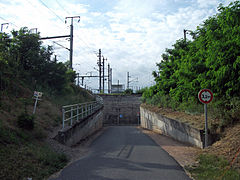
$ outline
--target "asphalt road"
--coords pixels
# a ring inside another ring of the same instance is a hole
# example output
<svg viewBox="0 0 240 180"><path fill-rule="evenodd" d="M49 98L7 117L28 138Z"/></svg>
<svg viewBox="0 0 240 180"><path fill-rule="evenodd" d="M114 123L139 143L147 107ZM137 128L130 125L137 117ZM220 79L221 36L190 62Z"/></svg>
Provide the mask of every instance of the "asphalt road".
<svg viewBox="0 0 240 180"><path fill-rule="evenodd" d="M62 171L58 178L53 179L56 180L190 180L180 165L149 137L136 128L127 126L113 126L115 127L110 127L100 136L94 141L90 147L90 152L79 160L71 164Z"/></svg>

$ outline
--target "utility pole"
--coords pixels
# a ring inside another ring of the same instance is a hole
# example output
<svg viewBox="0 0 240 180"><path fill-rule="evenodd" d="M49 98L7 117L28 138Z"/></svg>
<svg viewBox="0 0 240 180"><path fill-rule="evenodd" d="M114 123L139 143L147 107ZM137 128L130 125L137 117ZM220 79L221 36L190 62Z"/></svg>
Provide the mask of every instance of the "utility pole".
<svg viewBox="0 0 240 180"><path fill-rule="evenodd" d="M66 20L70 18L71 19L70 32L70 69L73 69L72 65L73 63L72 64L73 50L73 20L74 18L78 18L78 22L80 22L80 16L74 16L70 17L65 17L65 23L68 21Z"/></svg>
<svg viewBox="0 0 240 180"><path fill-rule="evenodd" d="M129 82L130 75L129 77L129 72L127 72L127 89L129 89L129 85L130 81Z"/></svg>
<svg viewBox="0 0 240 180"><path fill-rule="evenodd" d="M133 77L130 81L131 75L130 77L129 72L127 72L127 89L131 88L130 87L129 85L130 83L135 81L136 83L138 81L138 77L134 78Z"/></svg>
<svg viewBox="0 0 240 180"><path fill-rule="evenodd" d="M102 80L101 73L101 49L99 49L99 56L98 54L99 60L98 64L99 66L99 93L101 93L101 88L102 90L101 85L101 78Z"/></svg>
<svg viewBox="0 0 240 180"><path fill-rule="evenodd" d="M108 64L108 94L110 94L110 64Z"/></svg>
<svg viewBox="0 0 240 180"><path fill-rule="evenodd" d="M110 68L110 93L112 93L112 68Z"/></svg>
<svg viewBox="0 0 240 180"><path fill-rule="evenodd" d="M77 83L79 87L79 73L77 73L77 78L78 80Z"/></svg>
<svg viewBox="0 0 240 180"><path fill-rule="evenodd" d="M106 59L105 60L103 55L103 63L102 61L103 66L102 71L103 69L103 78L102 76L103 80L103 87L102 85L103 89L103 94L105 89L105 87L104 89L105 77L104 78L105 72L104 70L105 66L104 68L105 63L104 62Z"/></svg>
<svg viewBox="0 0 240 180"><path fill-rule="evenodd" d="M186 35L189 31L191 33L193 31L184 29L183 31L184 33L184 41L186 41Z"/></svg>
<svg viewBox="0 0 240 180"><path fill-rule="evenodd" d="M118 87L117 85L118 89L118 94L119 92L119 81L118 79L118 85L117 83Z"/></svg>
<svg viewBox="0 0 240 180"><path fill-rule="evenodd" d="M9 23L2 23L1 26L1 33L3 30L3 26L6 25L7 25L8 28Z"/></svg>
<svg viewBox="0 0 240 180"><path fill-rule="evenodd" d="M83 87L84 83L84 77L81 77L81 81L83 82L81 84Z"/></svg>
<svg viewBox="0 0 240 180"><path fill-rule="evenodd" d="M103 56L103 62L102 61L103 65L103 69L102 67L103 75L103 87L102 85L103 89L103 94L105 91L105 61L107 61L107 58L105 58L105 60Z"/></svg>
<svg viewBox="0 0 240 180"><path fill-rule="evenodd" d="M54 62L57 63L57 55L54 55Z"/></svg>
<svg viewBox="0 0 240 180"><path fill-rule="evenodd" d="M186 42L186 36L187 30L184 29L183 31L184 33L184 39Z"/></svg>

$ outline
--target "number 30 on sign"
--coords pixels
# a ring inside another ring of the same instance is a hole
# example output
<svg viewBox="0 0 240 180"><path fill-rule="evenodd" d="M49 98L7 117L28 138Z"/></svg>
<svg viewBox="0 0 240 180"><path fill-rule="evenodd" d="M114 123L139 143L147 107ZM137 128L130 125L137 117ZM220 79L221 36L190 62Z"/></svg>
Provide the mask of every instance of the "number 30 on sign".
<svg viewBox="0 0 240 180"><path fill-rule="evenodd" d="M199 91L198 96L199 99L202 103L207 104L211 102L213 98L213 93L208 89L203 89Z"/></svg>

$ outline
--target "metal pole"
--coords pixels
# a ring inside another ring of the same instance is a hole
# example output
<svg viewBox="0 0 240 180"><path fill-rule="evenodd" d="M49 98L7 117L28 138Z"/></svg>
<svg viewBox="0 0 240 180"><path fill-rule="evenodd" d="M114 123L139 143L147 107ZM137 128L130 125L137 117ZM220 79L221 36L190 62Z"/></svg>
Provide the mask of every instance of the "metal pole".
<svg viewBox="0 0 240 180"><path fill-rule="evenodd" d="M63 107L62 110L62 117L63 121L62 124L62 128L64 128L65 118L65 111Z"/></svg>
<svg viewBox="0 0 240 180"><path fill-rule="evenodd" d="M118 81L118 94L119 92L119 79Z"/></svg>
<svg viewBox="0 0 240 180"><path fill-rule="evenodd" d="M129 72L127 72L127 89L129 89L129 79L130 75L129 77Z"/></svg>
<svg viewBox="0 0 240 180"><path fill-rule="evenodd" d="M70 125L72 126L73 113L73 107L71 107L71 118Z"/></svg>
<svg viewBox="0 0 240 180"><path fill-rule="evenodd" d="M110 93L112 93L112 68L110 68Z"/></svg>
<svg viewBox="0 0 240 180"><path fill-rule="evenodd" d="M105 76L104 78L105 75L105 71L104 73L105 69L104 71L105 66L104 68L105 65L104 62L106 59L105 60L103 56L103 87L102 85L103 89L103 95L104 93L104 86L105 80L104 82Z"/></svg>
<svg viewBox="0 0 240 180"><path fill-rule="evenodd" d="M2 23L1 26L1 33L3 30L3 26L5 25L9 25L9 23Z"/></svg>
<svg viewBox="0 0 240 180"><path fill-rule="evenodd" d="M65 22L66 24L66 20L69 18L71 19L70 32L70 69L73 69L72 63L73 59L73 18L78 18L78 22L80 22L80 16L75 16L71 17L67 17L65 18Z"/></svg>
<svg viewBox="0 0 240 180"><path fill-rule="evenodd" d="M204 104L205 119L205 147L209 146L208 145L208 127L207 114L207 104Z"/></svg>
<svg viewBox="0 0 240 180"><path fill-rule="evenodd" d="M108 64L108 94L110 94L110 64Z"/></svg>
<svg viewBox="0 0 240 180"><path fill-rule="evenodd" d="M77 83L79 87L79 73L77 73L77 78L78 80Z"/></svg>
<svg viewBox="0 0 240 180"><path fill-rule="evenodd" d="M82 77L82 82L81 83L83 87L84 84L84 77Z"/></svg>
<svg viewBox="0 0 240 180"><path fill-rule="evenodd" d="M101 88L102 90L101 85L101 78L102 80L101 73L101 49L99 49L99 63L98 61L99 65L98 63L99 67L99 93L101 93Z"/></svg>
<svg viewBox="0 0 240 180"><path fill-rule="evenodd" d="M37 95L36 100L34 106L33 114L35 114L37 104L38 100L38 96Z"/></svg>
<svg viewBox="0 0 240 180"><path fill-rule="evenodd" d="M81 105L81 110L82 120L84 118L83 105Z"/></svg>
<svg viewBox="0 0 240 180"><path fill-rule="evenodd" d="M186 34L187 30L184 29L183 31L184 33L184 39L186 42Z"/></svg>
<svg viewBox="0 0 240 180"><path fill-rule="evenodd" d="M77 105L77 121L79 121L79 105Z"/></svg>
<svg viewBox="0 0 240 180"><path fill-rule="evenodd" d="M71 18L70 33L70 69L73 69L72 64L73 49L73 18Z"/></svg>

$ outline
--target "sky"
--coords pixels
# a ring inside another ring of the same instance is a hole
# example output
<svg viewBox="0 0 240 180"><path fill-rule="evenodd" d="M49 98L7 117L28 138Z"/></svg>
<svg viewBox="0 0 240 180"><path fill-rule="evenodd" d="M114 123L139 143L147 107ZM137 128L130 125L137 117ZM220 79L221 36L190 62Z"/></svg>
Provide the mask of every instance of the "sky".
<svg viewBox="0 0 240 180"><path fill-rule="evenodd" d="M135 89L150 86L154 84L154 79L151 72L157 70L156 63L161 62L161 55L167 48L171 48L174 43L179 39L183 38L183 29L194 30L209 17L217 14L217 8L220 3L227 5L234 0L0 0L0 24L9 23L9 25L2 25L3 31L7 33L14 29L18 30L22 27L27 27L30 29L36 28L42 37L46 37L66 35L70 35L70 18L65 24L65 17L80 16L80 22L75 18L73 22L74 27L73 56L73 69L81 75L98 75L97 55L100 48L102 54L108 60L104 63L111 65L113 76L113 84L121 83L127 86L127 72L129 72L130 78L130 87ZM43 46L52 45L55 53L59 62L66 62L69 58L69 51L58 45L59 44L69 49L69 40L65 38L60 39L44 40ZM84 78L84 84L89 88L94 89L98 89L98 78ZM191 39L190 35L187 35L187 39ZM107 74L107 65L104 73ZM108 87L106 82L105 87Z"/></svg>

